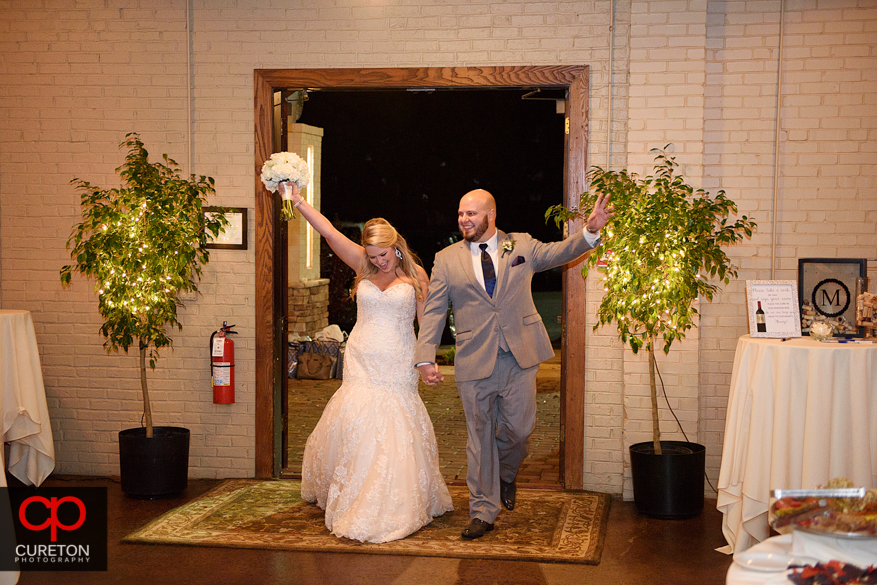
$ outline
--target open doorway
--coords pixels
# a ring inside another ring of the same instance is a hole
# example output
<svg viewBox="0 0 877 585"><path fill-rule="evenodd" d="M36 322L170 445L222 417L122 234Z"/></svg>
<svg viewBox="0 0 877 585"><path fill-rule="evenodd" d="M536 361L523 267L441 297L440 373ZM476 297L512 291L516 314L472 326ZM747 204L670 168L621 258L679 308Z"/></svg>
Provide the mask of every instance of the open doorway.
<svg viewBox="0 0 877 585"><path fill-rule="evenodd" d="M254 83L255 103L255 157L256 213L256 477L275 477L279 475L282 449L280 431L281 399L285 383L283 365L286 346L283 309L286 305L285 276L278 278L277 264L284 259L280 249L285 233L278 214L279 198L268 193L259 182L258 169L273 150L273 92L278 89L294 87L318 89L477 89L496 88L563 89L569 92L565 119L564 178L563 203L574 206L585 187L587 140L587 67L562 66L558 67L519 67L394 69L256 70ZM569 266L563 272L564 289L562 314L564 333L561 397L561 434L563 445L560 457L564 487L582 488L584 463L584 393L585 287L577 267Z"/></svg>
<svg viewBox="0 0 877 585"><path fill-rule="evenodd" d="M430 273L435 253L457 239L456 206L463 193L481 187L498 197L498 226L506 232L526 232L543 241L557 241L564 236L554 223L545 223L545 209L563 200L566 89L404 90L337 91L292 89L274 94L287 96L289 114L285 124L273 124L282 133L274 148L282 144L312 159L313 145L305 146L299 136L312 136L320 159L315 161L319 186L308 187L318 193L321 211L355 242L365 221L382 216L397 228ZM308 254L307 236L293 223L290 232L290 258L291 314L289 320L293 348L306 343L323 326L334 325L349 334L356 320L356 306L349 293L355 274L323 243L315 262L293 257ZM537 273L533 282L534 299L556 350L556 358L543 365L537 378L537 426L531 438L530 453L517 477L520 483L560 484L560 368L562 293L562 269ZM439 356L446 382L434 388L421 387L422 398L436 430L442 472L447 482L466 481L465 421L454 383L453 333L447 326ZM283 477L299 477L305 441L341 380L292 380L286 391ZM299 279L314 262L317 267L303 284ZM341 358L330 340L325 348ZM306 304L308 298L316 299L310 312Z"/></svg>

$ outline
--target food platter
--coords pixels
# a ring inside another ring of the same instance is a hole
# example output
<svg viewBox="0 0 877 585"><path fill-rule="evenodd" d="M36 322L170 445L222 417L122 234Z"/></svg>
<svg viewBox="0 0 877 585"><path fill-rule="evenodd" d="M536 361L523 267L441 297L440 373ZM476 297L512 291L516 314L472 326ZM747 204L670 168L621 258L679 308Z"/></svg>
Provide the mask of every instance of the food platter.
<svg viewBox="0 0 877 585"><path fill-rule="evenodd" d="M769 509L769 523L778 533L785 534L794 530L827 537L854 540L877 540L877 491L873 490L866 491L862 488L846 488L840 489L796 490L775 490Z"/></svg>
<svg viewBox="0 0 877 585"><path fill-rule="evenodd" d="M877 535L860 532L839 532L829 529L822 529L818 527L800 526L795 526L793 530L811 534L838 539L851 540L877 540Z"/></svg>

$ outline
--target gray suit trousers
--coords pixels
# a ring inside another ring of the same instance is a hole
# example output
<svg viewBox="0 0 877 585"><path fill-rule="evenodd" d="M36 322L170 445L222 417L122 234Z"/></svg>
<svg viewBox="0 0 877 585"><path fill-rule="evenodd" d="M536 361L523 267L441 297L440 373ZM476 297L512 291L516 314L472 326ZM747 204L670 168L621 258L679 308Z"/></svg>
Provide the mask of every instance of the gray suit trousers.
<svg viewBox="0 0 877 585"><path fill-rule="evenodd" d="M469 501L470 519L478 518L492 524L499 513L501 504L499 480L510 482L515 479L519 468L527 454L529 437L535 427L536 417L536 376L539 366L521 369L510 352L499 351L493 374L488 378L471 381L457 381L457 388L465 411L468 434L467 451L467 482L470 494Z"/></svg>

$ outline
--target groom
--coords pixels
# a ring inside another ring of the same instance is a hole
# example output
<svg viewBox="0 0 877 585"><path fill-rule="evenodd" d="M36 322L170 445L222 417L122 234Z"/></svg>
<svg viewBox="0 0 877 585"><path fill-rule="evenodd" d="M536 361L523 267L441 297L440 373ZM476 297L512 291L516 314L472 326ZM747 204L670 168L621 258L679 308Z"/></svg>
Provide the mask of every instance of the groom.
<svg viewBox="0 0 877 585"><path fill-rule="evenodd" d="M492 194L483 190L473 190L461 199L458 211L458 225L464 240L445 248L436 255L417 343L415 362L425 383L432 386L444 379L434 361L446 319L448 300L452 302L456 329L455 375L457 388L465 411L468 434L467 452L470 523L461 535L466 539L475 539L492 530L501 505L510 510L514 509L517 471L527 454L528 439L535 426L536 375L540 363L554 356L550 340L532 299L531 282L534 274L575 260L599 244L599 231L614 214L601 195L587 221L586 229L560 242L543 243L524 233L507 234L496 229L496 204Z"/></svg>

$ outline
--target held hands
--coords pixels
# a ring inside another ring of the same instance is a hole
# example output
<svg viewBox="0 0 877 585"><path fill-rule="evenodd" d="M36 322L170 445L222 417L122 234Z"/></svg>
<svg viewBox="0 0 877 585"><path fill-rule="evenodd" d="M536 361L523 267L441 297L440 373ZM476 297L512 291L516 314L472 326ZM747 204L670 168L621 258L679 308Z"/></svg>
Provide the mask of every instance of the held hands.
<svg viewBox="0 0 877 585"><path fill-rule="evenodd" d="M441 374L437 365L433 363L434 364L424 364L418 367L422 378L425 384L432 386L444 381L444 376Z"/></svg>
<svg viewBox="0 0 877 585"><path fill-rule="evenodd" d="M609 194L603 193L598 196L593 210L587 219L587 229L591 232L595 233L604 227L608 222L615 215L614 210L614 206L607 206L609 198Z"/></svg>

